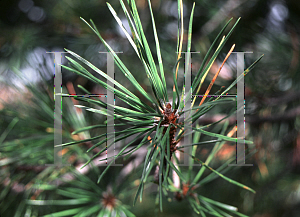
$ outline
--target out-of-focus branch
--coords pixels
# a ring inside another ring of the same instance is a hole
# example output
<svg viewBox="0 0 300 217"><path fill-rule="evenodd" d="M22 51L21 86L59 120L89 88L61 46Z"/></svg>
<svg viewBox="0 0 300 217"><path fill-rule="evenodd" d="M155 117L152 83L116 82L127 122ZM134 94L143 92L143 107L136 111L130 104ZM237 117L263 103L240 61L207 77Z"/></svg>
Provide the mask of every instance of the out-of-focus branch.
<svg viewBox="0 0 300 217"><path fill-rule="evenodd" d="M289 121L295 119L296 117L300 115L300 106L285 112L286 113L281 114L275 114L267 116L263 116L249 115L246 116L245 121L251 124L258 124L264 122L274 122Z"/></svg>
<svg viewBox="0 0 300 217"><path fill-rule="evenodd" d="M246 2L246 0L239 0L241 1L233 0L228 0L220 9L220 10L216 12L214 16L205 24L203 26L201 29L201 34L207 35L214 31L224 20L224 17L228 16L230 13L232 11L237 8L242 4Z"/></svg>
<svg viewBox="0 0 300 217"><path fill-rule="evenodd" d="M288 92L281 96L277 97L264 98L262 101L265 105L274 106L280 104L288 103L293 101L298 100L300 99L300 91L295 91L297 92Z"/></svg>
<svg viewBox="0 0 300 217"><path fill-rule="evenodd" d="M274 114L266 116L250 115L246 115L245 118L245 122L248 123L253 124L257 124L265 122L274 122L289 121L294 119L298 116L300 115L300 106L285 112L286 113L281 114ZM220 120L226 116L218 113L217 115L201 117L198 121L199 124L203 125L212 123ZM230 125L236 123L236 116L232 116L228 118L223 121L228 120Z"/></svg>

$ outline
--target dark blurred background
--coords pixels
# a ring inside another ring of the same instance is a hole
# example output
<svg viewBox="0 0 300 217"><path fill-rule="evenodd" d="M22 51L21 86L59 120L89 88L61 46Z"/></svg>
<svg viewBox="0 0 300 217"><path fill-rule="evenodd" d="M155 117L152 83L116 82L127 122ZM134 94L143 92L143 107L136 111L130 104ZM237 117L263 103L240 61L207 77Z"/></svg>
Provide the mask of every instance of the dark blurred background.
<svg viewBox="0 0 300 217"><path fill-rule="evenodd" d="M252 157L253 168L241 168L230 172L230 177L252 187L257 193L253 194L234 188L220 187L218 182L211 183L212 189L216 189L212 196L230 204L237 206L240 211L254 217L293 216L300 216L300 66L299 62L300 34L300 0L285 1L275 0L195 0L196 5L193 26L192 51L200 51L200 54L192 54L192 69L193 75L197 72L207 50L221 28L232 17L236 20L241 16L241 20L212 69L203 88L206 88L232 45L236 44L234 51L253 51L253 54L245 54L245 66L248 67L255 59L264 54L263 58L256 67L245 78L246 120L246 139L254 141L257 151ZM76 52L106 72L106 55L98 53L106 49L96 36L80 18L93 20L104 38L115 50L124 52L118 55L146 90L151 91L145 74L139 72L144 70L130 45L118 26L103 0L54 0L50 1L42 0L0 0L0 41L1 109L5 109L5 105L19 100L25 105L30 95L25 85L42 86L46 83L53 84L54 60L53 54L47 54L46 51L62 51L66 48ZM177 23L177 1L165 0L151 0L166 72L167 85L171 91L172 69L176 61ZM216 81L216 91L222 86L228 86L236 77L236 57L232 53ZM153 33L147 0L137 0L136 2L150 46L155 49ZM78 93L77 85L80 84L93 93L100 93L102 89L93 85L93 83L72 73L63 70L63 85L72 84ZM186 31L193 1L184 0L185 27ZM126 26L126 18L117 0L108 1L114 8ZM215 113L205 117L202 121L214 120L220 115L217 110ZM3 118L1 122L1 130L5 129L10 120ZM122 81L124 86L135 92L126 80ZM180 68L179 79L183 79L183 68ZM121 78L120 72L116 69L116 79ZM64 65L67 59L63 58ZM184 37L187 38L187 30Z"/></svg>

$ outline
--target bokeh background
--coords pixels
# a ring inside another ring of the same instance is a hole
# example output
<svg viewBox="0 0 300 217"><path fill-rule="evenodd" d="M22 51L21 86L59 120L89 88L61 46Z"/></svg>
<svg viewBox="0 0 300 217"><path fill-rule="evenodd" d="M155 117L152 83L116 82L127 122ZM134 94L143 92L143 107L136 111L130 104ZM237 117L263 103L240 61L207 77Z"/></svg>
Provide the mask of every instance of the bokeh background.
<svg viewBox="0 0 300 217"><path fill-rule="evenodd" d="M254 167L237 168L229 172L228 176L245 184L256 190L256 194L249 193L218 179L210 183L210 188L202 189L203 194L238 207L241 212L253 217L300 216L300 66L299 62L300 34L300 1L296 0L283 1L277 0L196 0L193 30L192 51L201 53L192 55L192 73L196 73L211 43L224 24L232 17L236 20L241 16L241 20L212 69L203 88L205 90L232 45L236 44L234 51L253 51L253 54L246 54L245 63L246 68L261 55L265 55L254 70L245 77L246 127L246 139L254 141L256 153L249 158L249 162L254 164ZM80 17L93 20L104 38L116 51L123 51L119 56L146 90L150 91L150 87L142 67L124 35L109 11L104 0L83 1L79 0L0 0L0 7L0 110L0 130L1 136L0 171L0 210L1 216L13 216L16 210L23 214L25 208L24 196L34 180L46 180L47 168L42 165L53 162L53 108L54 56L47 51L62 51L66 48L74 51L90 61L102 70L106 72L106 55L98 53L106 50L94 33L81 21ZM161 47L167 82L171 91L172 70L176 60L177 22L177 1L167 0L151 0ZM84 115L73 108L74 100L65 99L63 109L63 118L64 140L76 139L69 134L78 127L98 123L102 117L85 113ZM80 93L76 85L80 84L93 93L103 93L103 90L84 78L63 70L63 88L66 93ZM215 90L228 85L236 78L236 57L232 54L216 81ZM155 47L149 10L147 0L137 0L136 2L147 38L151 47ZM192 214L184 201L164 204L165 210L161 216L185 216L187 212ZM88 155L83 153L85 146L69 148L63 155L70 163L79 164L86 161ZM146 216L145 211L151 217L155 200L146 197L145 201L131 210L138 216ZM209 123L223 116L221 109L201 118L199 123ZM186 31L193 1L184 0L185 27ZM126 28L126 18L117 0L108 1L123 20ZM215 157L224 160L234 153L233 146L229 146ZM122 80L122 84L130 90L135 91L116 69L116 79ZM183 80L183 67L180 67L179 79ZM39 196L40 192L35 191L31 198ZM62 58L63 64L67 64L66 59Z"/></svg>

